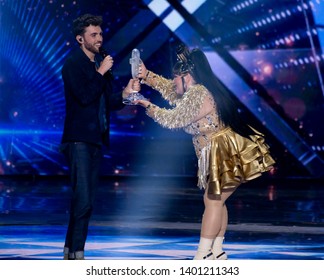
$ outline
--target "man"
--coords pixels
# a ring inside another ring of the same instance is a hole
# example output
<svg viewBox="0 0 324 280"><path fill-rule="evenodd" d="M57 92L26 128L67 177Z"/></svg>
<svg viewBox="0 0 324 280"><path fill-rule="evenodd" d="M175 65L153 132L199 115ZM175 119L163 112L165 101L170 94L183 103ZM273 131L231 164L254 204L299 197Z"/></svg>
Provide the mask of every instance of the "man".
<svg viewBox="0 0 324 280"><path fill-rule="evenodd" d="M103 39L101 26L103 17L86 14L79 17L73 21L73 33L80 47L67 59L62 69L62 76L64 84L66 107L66 114L62 142L62 151L66 155L70 169L70 177L73 193L72 197L69 223L66 235L64 250L64 259L84 259L84 249L88 231L89 222L92 212L99 172L102 145L108 145L109 129L109 111L122 109L124 106L122 102L133 90L139 90L139 82L131 79L126 87L122 92L114 93L112 89L112 76L110 70L113 64L113 58L109 55L99 59L99 48L102 47Z"/></svg>

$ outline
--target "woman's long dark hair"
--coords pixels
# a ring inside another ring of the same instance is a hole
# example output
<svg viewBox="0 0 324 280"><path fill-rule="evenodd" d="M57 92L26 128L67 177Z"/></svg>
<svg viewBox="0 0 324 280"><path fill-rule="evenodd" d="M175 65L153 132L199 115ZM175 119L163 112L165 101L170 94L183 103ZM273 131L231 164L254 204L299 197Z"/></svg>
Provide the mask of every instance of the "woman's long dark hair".
<svg viewBox="0 0 324 280"><path fill-rule="evenodd" d="M179 71L183 73L189 72L193 77L197 83L205 86L212 94L217 105L217 109L221 120L225 125L230 127L237 133L245 137L256 133L242 120L242 116L239 115L237 102L233 99L232 94L217 77L216 77L211 68L207 58L203 52L199 49L193 49L187 56L187 61L181 60L175 64L174 71Z"/></svg>

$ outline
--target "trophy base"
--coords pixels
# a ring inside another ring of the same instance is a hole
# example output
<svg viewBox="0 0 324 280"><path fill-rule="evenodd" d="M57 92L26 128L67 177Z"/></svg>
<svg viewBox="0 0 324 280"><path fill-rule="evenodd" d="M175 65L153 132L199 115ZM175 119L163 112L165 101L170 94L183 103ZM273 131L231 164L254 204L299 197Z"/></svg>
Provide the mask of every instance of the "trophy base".
<svg viewBox="0 0 324 280"><path fill-rule="evenodd" d="M130 94L127 98L123 99L123 103L127 105L137 105L133 103L135 102L133 101L142 100L147 100L143 95L137 92L134 92Z"/></svg>

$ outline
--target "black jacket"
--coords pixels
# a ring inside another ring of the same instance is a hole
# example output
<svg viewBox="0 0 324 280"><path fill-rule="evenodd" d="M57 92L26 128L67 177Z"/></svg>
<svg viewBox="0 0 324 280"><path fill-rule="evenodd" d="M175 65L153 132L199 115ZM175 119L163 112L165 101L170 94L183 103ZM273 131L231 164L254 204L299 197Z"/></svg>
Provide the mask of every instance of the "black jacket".
<svg viewBox="0 0 324 280"><path fill-rule="evenodd" d="M113 93L112 78L109 74L102 75L96 71L95 62L92 62L80 48L73 52L65 62L62 69L62 76L64 84L66 107L66 113L64 125L64 129L62 139L62 143L73 142L84 142L101 145L102 144L108 145L109 133L109 111L122 109L124 105L122 102L122 92ZM102 134L100 127L99 114L100 98L103 93L106 101L106 118L108 122L108 130Z"/></svg>

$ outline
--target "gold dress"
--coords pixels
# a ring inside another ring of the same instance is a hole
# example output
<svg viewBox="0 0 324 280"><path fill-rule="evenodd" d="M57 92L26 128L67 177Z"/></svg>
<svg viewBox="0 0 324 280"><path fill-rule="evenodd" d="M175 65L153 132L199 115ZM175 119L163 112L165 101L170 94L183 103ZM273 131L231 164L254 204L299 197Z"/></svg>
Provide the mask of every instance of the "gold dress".
<svg viewBox="0 0 324 280"><path fill-rule="evenodd" d="M162 126L169 129L183 129L192 136L193 143L198 160L198 188L208 189L208 193L213 194L220 195L223 190L229 190L235 188L242 183L260 176L262 172L270 170L275 162L269 153L269 147L265 142L262 134L253 129L256 133L248 138L243 137L236 133L230 128L223 125L218 115L215 102L211 94L203 85L197 84L192 86L182 95L177 95L174 86L173 81L150 72L149 79L144 80L144 83L159 91L164 99L168 101L172 109L161 108L155 105L151 106L146 110L146 114ZM203 114L206 107L212 108L207 112Z"/></svg>

